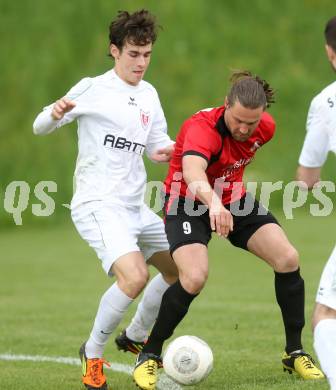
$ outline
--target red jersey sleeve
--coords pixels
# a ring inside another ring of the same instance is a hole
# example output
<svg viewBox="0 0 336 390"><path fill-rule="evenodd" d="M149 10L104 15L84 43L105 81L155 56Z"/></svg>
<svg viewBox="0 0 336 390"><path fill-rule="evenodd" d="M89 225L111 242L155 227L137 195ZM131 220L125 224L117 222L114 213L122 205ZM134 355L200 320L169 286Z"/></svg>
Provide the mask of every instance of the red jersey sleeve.
<svg viewBox="0 0 336 390"><path fill-rule="evenodd" d="M198 155L206 159L208 163L212 155L216 155L219 151L221 147L221 139L219 134L216 129L212 128L205 120L191 120L184 123L185 136L182 151L182 156L189 155Z"/></svg>

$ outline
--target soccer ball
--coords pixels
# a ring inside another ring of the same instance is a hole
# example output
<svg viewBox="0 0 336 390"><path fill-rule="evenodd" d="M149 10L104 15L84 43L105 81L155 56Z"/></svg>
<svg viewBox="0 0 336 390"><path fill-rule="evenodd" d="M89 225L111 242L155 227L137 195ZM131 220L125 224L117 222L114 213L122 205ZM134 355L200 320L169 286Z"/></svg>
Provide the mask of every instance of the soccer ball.
<svg viewBox="0 0 336 390"><path fill-rule="evenodd" d="M193 385L198 383L207 377L213 368L213 355L212 351L206 342L197 337L185 335L177 338L168 345L163 356L163 366L166 374L177 383L184 385Z"/></svg>

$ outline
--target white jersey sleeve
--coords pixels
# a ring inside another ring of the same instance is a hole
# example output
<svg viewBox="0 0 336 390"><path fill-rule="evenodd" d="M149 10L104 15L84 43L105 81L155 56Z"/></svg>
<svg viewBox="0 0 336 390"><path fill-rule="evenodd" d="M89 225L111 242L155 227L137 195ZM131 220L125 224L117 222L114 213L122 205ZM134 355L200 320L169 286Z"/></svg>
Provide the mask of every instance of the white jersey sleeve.
<svg viewBox="0 0 336 390"><path fill-rule="evenodd" d="M90 78L84 78L69 90L65 96L70 100L74 101L76 105L72 110L65 114L61 120L55 120L51 115L52 110L55 102L43 108L43 110L37 117L34 122L33 126L33 130L34 134L39 135L43 135L51 133L52 131L65 125L72 122L74 120L80 115L81 111L81 103L85 100L86 96L85 96L92 84Z"/></svg>
<svg viewBox="0 0 336 390"><path fill-rule="evenodd" d="M175 142L171 140L167 133L167 123L164 114L157 92L155 90L155 106L153 122L151 129L149 133L148 139L146 147L146 153L149 158L156 150L160 149L175 143Z"/></svg>
<svg viewBox="0 0 336 390"><path fill-rule="evenodd" d="M329 151L333 151L336 152L336 108L335 93L336 83L333 83L324 90L312 100L307 118L306 129L307 131L304 143L299 159L299 164L305 167L314 168L322 167L326 160Z"/></svg>

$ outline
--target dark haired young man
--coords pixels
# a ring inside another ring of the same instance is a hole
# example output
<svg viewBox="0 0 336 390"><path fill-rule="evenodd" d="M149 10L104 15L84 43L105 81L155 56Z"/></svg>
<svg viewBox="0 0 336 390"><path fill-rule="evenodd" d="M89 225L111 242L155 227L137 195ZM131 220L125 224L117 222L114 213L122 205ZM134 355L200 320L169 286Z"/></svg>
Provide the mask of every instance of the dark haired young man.
<svg viewBox="0 0 336 390"><path fill-rule="evenodd" d="M245 166L251 162L257 150L272 138L275 128L275 121L264 109L273 101L273 90L265 81L246 72L236 72L232 78L232 86L227 96L224 106L198 112L184 123L177 137L175 149L170 165L169 173L165 181L166 191L165 213L166 219L166 231L172 255L179 271L179 280L167 289L162 298L159 314L148 340L137 359L133 376L138 386L145 390L154 390L163 343L172 335L176 327L185 316L192 301L199 294L206 282L208 274L208 255L207 246L213 231L226 238L234 245L249 251L266 262L274 269L276 298L281 310L286 334L286 346L282 361L283 367L290 372L295 371L305 379L314 379L324 377L310 356L302 350L301 335L304 324L304 282L300 275L298 253L290 243L274 216L246 192L242 182Z"/></svg>
<svg viewBox="0 0 336 390"><path fill-rule="evenodd" d="M336 153L336 82L333 82L325 88L312 100L308 114L307 123L307 132L306 136L299 160L299 166L297 170L297 180L305 182L310 190L320 179L321 169L326 160L329 151ZM328 379L331 390L336 390L336 246L326 264L322 274L316 298L316 304L313 316L314 340L314 346L322 368ZM333 70L336 71L336 15L327 22L324 33L325 37L325 45L327 57Z"/></svg>
<svg viewBox="0 0 336 390"><path fill-rule="evenodd" d="M71 205L72 219L80 235L96 252L106 273L111 276L115 275L117 280L102 296L90 336L80 349L80 356L83 366L83 383L88 390L106 390L107 386L103 368L103 352L111 333L115 330L128 307L144 288L149 277L146 261L154 266L161 272L148 284L136 315L132 323L117 341L120 349L135 350L141 347L156 317L163 293L177 278L177 269L168 252L168 244L162 220L145 205L144 198L146 175L143 159L144 150L152 161L169 162L174 142L167 136L167 125L156 90L153 86L142 80L150 61L152 50L157 34L157 26L154 18L146 9L132 13L120 12L110 26L110 54L115 60L115 67L102 75L92 78L84 78L69 91L66 96L46 108L39 114L34 123L34 134L47 134L76 119L78 123L78 143L79 151L75 173L76 189Z"/></svg>

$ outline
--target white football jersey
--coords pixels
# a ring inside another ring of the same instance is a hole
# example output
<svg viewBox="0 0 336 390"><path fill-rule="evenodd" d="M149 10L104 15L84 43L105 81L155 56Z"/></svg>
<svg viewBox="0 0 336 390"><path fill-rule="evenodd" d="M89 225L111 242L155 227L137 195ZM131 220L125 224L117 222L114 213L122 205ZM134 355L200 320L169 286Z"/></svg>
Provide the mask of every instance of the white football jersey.
<svg viewBox="0 0 336 390"><path fill-rule="evenodd" d="M174 143L167 134L167 123L155 88L149 83L142 81L136 86L129 85L118 77L113 69L104 74L93 78L84 78L71 89L66 96L77 104L73 110L69 112L59 121L54 120L51 116L53 104L44 108L33 124L35 134L47 134L60 127L71 122L76 119L78 124L78 155L74 177L75 181L75 193L72 200L72 208L84 202L95 200L102 200L131 205L139 205L143 203L146 183L146 173L143 160L144 151L149 156L156 150Z"/></svg>
<svg viewBox="0 0 336 390"><path fill-rule="evenodd" d="M312 100L308 114L306 127L307 132L299 160L299 164L303 166L313 168L322 167L327 157L329 151L336 153L336 81L328 86L323 90Z"/></svg>

